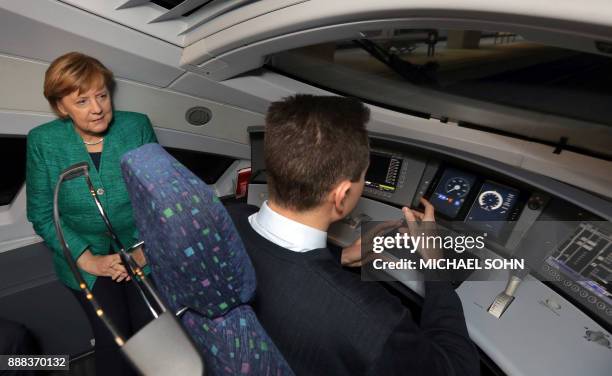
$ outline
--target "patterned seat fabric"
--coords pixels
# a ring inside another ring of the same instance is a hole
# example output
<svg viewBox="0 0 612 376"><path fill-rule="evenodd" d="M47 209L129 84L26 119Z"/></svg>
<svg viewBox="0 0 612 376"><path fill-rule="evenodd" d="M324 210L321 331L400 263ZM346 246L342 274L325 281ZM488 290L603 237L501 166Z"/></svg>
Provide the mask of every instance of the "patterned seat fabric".
<svg viewBox="0 0 612 376"><path fill-rule="evenodd" d="M293 375L289 367L258 321L250 306L246 304L253 296L256 286L254 270L231 219L222 204L211 189L190 171L171 156L159 144L148 144L123 155L121 166L133 207L135 220L141 239L145 241L145 252L156 286L170 308L175 312L184 306L190 309L180 318L184 326L201 349L207 369L207 374L218 375Z"/></svg>

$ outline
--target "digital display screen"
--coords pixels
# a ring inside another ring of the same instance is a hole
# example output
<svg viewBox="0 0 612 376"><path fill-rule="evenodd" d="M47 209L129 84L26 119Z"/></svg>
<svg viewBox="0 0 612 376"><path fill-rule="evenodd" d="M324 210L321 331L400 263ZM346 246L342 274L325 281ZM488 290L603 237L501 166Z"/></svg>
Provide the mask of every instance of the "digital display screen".
<svg viewBox="0 0 612 376"><path fill-rule="evenodd" d="M396 189L399 176L402 164L402 159L396 157L375 153L370 153L370 164L365 177L365 186L385 192L394 192Z"/></svg>
<svg viewBox="0 0 612 376"><path fill-rule="evenodd" d="M463 206L468 195L472 189L476 178L474 175L455 169L447 168L444 172L438 184L430 198L430 202L438 212L443 214L451 219L455 219Z"/></svg>
<svg viewBox="0 0 612 376"><path fill-rule="evenodd" d="M519 190L489 181L486 181L482 186L469 212L465 222L473 225L483 230L490 231L492 235L498 237L503 227L505 222L509 217L519 197Z"/></svg>
<svg viewBox="0 0 612 376"><path fill-rule="evenodd" d="M547 261L549 265L554 265L600 298L608 305L612 305L612 293L610 283L612 279L612 233L590 223L585 223L580 224L572 234L561 244L557 248Z"/></svg>

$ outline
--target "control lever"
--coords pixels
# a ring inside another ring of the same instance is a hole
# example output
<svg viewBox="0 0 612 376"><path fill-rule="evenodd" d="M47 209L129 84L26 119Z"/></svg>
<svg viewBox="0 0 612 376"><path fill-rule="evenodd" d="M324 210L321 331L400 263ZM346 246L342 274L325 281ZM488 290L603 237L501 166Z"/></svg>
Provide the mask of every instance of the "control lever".
<svg viewBox="0 0 612 376"><path fill-rule="evenodd" d="M520 283L521 283L522 279L515 275L511 275L509 280L504 291L497 296L489 307L488 310L489 313L499 319L507 309L514 299L514 294Z"/></svg>

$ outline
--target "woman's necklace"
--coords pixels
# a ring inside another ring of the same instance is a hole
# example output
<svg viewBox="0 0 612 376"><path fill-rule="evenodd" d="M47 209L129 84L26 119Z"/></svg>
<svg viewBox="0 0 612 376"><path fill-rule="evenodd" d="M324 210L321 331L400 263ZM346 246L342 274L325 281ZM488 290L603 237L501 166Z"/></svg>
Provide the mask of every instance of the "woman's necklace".
<svg viewBox="0 0 612 376"><path fill-rule="evenodd" d="M87 145L91 146L101 144L99 143L103 142L104 138L104 137L101 138L99 138L101 139L95 142L88 142L84 140L83 141L84 144Z"/></svg>

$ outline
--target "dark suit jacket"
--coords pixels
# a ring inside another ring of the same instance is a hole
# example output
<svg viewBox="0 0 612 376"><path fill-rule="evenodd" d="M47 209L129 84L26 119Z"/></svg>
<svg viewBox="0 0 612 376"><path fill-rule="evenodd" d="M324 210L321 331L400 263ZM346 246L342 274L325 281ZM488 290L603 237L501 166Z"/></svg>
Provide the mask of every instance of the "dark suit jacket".
<svg viewBox="0 0 612 376"><path fill-rule="evenodd" d="M327 248L301 253L293 252L276 245L257 234L249 225L248 216L256 211L255 207L231 206L228 209L241 236L255 268L257 277L257 287L254 305L258 318L297 375L479 375L479 355L468 336L460 301L449 283L428 283L420 326L414 321L409 311L393 296L378 283L361 281L360 276L342 269Z"/></svg>

